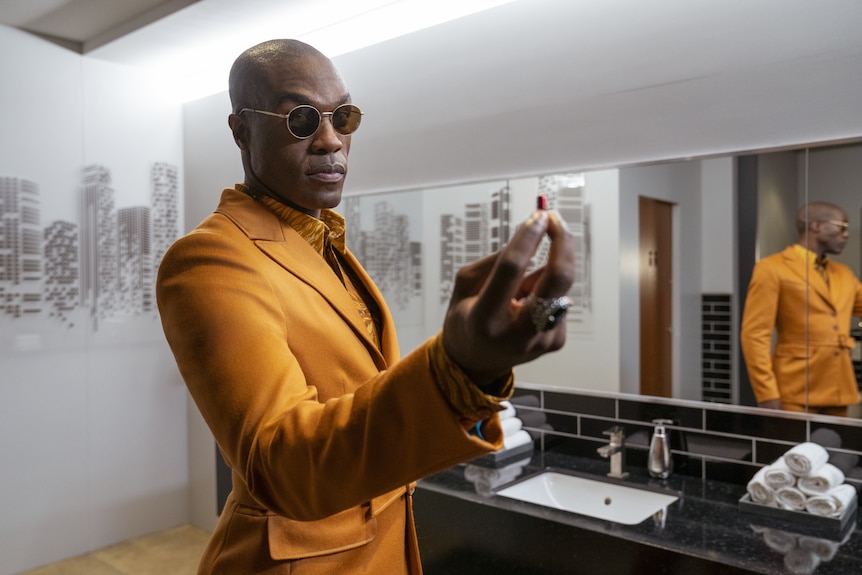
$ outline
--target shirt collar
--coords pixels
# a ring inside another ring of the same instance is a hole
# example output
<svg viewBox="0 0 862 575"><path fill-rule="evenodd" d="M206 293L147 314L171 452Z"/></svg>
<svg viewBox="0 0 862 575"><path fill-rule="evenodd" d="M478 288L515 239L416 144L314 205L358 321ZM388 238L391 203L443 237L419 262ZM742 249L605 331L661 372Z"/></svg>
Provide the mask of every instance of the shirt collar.
<svg viewBox="0 0 862 575"><path fill-rule="evenodd" d="M794 244L794 248L797 254L798 254L817 269L824 269L827 265L829 260L825 254L818 258L816 253L799 244Z"/></svg>
<svg viewBox="0 0 862 575"><path fill-rule="evenodd" d="M249 188L243 184L236 184L236 190L250 195L263 204L281 220L292 228L323 257L326 244L331 244L333 248L342 253L345 251L345 235L346 227L344 217L330 209L322 209L319 219L288 206L271 197L261 194L251 194Z"/></svg>

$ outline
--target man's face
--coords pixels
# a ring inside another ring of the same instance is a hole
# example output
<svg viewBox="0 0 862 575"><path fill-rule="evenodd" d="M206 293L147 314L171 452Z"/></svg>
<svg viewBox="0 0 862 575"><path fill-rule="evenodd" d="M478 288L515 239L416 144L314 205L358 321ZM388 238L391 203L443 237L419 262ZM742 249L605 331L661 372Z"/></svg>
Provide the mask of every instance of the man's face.
<svg viewBox="0 0 862 575"><path fill-rule="evenodd" d="M847 227L848 218L845 212L835 211L828 219L818 222L817 241L822 248L824 253L831 254L840 254L844 249L849 238L848 225Z"/></svg>
<svg viewBox="0 0 862 575"><path fill-rule="evenodd" d="M335 132L329 116L323 117L316 133L306 139L298 139L289 132L284 119L245 111L242 116L248 127L247 147L248 161L247 169L251 169L252 177L245 180L254 186L256 180L271 192L291 205L316 217L322 209L335 207L340 203L343 185L347 172L347 160L351 137ZM339 105L349 101L349 95L339 74L330 61L324 58L310 55L272 66L263 72L264 84L261 92L266 111L287 114L298 105L310 105L322 112L330 112Z"/></svg>

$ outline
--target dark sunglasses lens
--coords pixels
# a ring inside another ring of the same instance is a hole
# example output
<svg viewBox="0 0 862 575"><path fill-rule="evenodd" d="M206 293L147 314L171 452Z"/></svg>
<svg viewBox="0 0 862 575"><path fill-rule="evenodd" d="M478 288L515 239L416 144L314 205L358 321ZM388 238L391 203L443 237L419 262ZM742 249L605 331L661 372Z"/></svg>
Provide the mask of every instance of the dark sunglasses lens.
<svg viewBox="0 0 862 575"><path fill-rule="evenodd" d="M287 119L288 127L291 133L298 138L308 138L316 132L320 123L320 113L313 107L304 105L291 110Z"/></svg>
<svg viewBox="0 0 862 575"><path fill-rule="evenodd" d="M347 135L356 131L360 124L362 116L361 112L357 106L347 104L336 107L332 115L332 123L335 130L343 135Z"/></svg>

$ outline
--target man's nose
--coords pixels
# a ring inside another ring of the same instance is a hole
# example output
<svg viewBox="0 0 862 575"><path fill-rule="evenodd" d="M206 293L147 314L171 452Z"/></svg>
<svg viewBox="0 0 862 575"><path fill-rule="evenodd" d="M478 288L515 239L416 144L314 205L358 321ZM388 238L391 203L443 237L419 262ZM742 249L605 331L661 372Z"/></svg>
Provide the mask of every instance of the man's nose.
<svg viewBox="0 0 862 575"><path fill-rule="evenodd" d="M322 152L329 153L340 150L343 144L340 135L335 129L332 123L332 114L322 116L320 124L316 133L312 136L314 149Z"/></svg>

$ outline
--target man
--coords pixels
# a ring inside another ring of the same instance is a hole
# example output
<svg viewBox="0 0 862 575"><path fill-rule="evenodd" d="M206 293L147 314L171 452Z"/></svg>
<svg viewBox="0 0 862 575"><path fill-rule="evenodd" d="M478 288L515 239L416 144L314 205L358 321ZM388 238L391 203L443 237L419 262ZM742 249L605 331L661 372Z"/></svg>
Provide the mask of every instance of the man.
<svg viewBox="0 0 862 575"><path fill-rule="evenodd" d="M755 396L760 407L845 416L849 406L860 402L851 354L856 342L849 335L852 315L862 316L862 285L847 266L829 260L828 255L842 253L849 236L847 214L838 206L824 202L812 202L798 210L796 221L798 243L759 261L754 268L745 304L741 330L742 349ZM777 335L774 351L770 351L774 330Z"/></svg>
<svg viewBox="0 0 862 575"><path fill-rule="evenodd" d="M501 252L460 270L442 331L401 360L391 315L372 281L344 244L344 220L330 209L340 203L351 139L362 118L333 63L312 47L293 40L274 40L252 47L237 58L228 81L233 113L227 119L244 164L245 182L223 192L216 211L166 253L160 268L156 292L164 330L184 379L232 471L233 488L200 566L200 574L412 574L421 572L411 508L413 481L502 446L498 403L512 395L512 367L562 347L565 340L566 293L573 279L574 243L557 213L536 210ZM551 253L543 270L524 275L532 255L545 235L551 239Z"/></svg>

